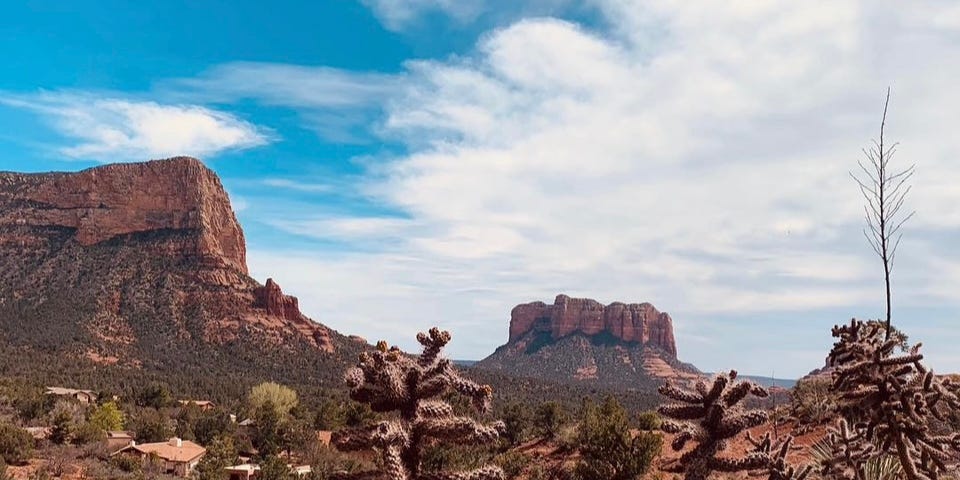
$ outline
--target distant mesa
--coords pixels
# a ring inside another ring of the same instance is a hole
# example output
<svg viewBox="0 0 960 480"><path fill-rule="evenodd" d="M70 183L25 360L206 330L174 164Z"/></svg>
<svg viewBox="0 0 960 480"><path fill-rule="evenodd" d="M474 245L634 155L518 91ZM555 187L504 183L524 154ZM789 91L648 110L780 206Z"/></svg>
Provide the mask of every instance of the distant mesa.
<svg viewBox="0 0 960 480"><path fill-rule="evenodd" d="M587 336L605 334L624 343L635 343L645 346L656 347L675 359L677 352L671 316L659 311L649 303L639 303L627 304L615 302L605 306L593 299L573 298L560 293L551 306L541 302L533 302L516 306L511 313L509 342L514 342L530 332L549 332L552 339L557 340L572 334L581 334Z"/></svg>
<svg viewBox="0 0 960 480"><path fill-rule="evenodd" d="M514 375L558 381L592 382L599 385L631 389L648 390L666 378L686 381L700 378L699 370L678 360L672 320L668 313L661 312L649 303L614 303L604 305L592 299L574 298L561 294L552 303L536 302L517 305L511 312L508 342L475 366L481 369L498 370Z"/></svg>

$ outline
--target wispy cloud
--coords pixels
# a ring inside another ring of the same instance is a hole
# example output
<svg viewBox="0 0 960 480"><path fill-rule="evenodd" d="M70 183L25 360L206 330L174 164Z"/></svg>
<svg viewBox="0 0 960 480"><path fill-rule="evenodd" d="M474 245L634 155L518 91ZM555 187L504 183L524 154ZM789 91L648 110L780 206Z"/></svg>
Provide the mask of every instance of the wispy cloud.
<svg viewBox="0 0 960 480"><path fill-rule="evenodd" d="M360 0L373 11L384 25L391 30L401 30L408 26L424 13L435 12L440 12L460 22L465 22L477 17L484 9L484 2L480 0Z"/></svg>
<svg viewBox="0 0 960 480"><path fill-rule="evenodd" d="M209 102L231 102L244 99L254 99L270 105L304 108L337 108L378 105L395 90L396 76L387 74L355 72L321 66L307 66L254 62L233 62L216 66L193 78L185 78L163 81L157 86L161 91L171 95L179 95L189 99L198 99Z"/></svg>
<svg viewBox="0 0 960 480"><path fill-rule="evenodd" d="M233 62L216 66L193 78L183 78L160 81L155 87L159 95L186 102L229 104L245 100L252 100L262 105L290 108L300 113L306 124L325 139L339 143L363 143L370 138L369 126L381 115L383 106L400 87L402 79L400 75L369 72L355 72L321 66L308 66L255 62Z"/></svg>
<svg viewBox="0 0 960 480"><path fill-rule="evenodd" d="M270 136L268 131L227 113L196 105L168 104L91 94L67 92L43 92L34 94L0 93L0 103L33 111L44 117L58 132L75 143L58 148L58 153L70 158L85 159L100 161L135 161L179 155L212 156L224 151L250 148L268 143Z"/></svg>

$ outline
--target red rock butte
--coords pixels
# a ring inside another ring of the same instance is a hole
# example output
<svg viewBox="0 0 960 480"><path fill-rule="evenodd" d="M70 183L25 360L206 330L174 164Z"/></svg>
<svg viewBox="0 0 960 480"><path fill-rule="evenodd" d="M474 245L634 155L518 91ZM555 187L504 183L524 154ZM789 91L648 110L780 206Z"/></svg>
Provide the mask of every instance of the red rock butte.
<svg viewBox="0 0 960 480"><path fill-rule="evenodd" d="M658 311L651 303L628 304L615 302L606 306L592 299L574 298L561 294L556 297L552 306L540 301L516 306L511 312L510 333L509 342L517 341L530 331L544 332L549 331L555 340L577 333L590 336L606 333L624 342L636 343L658 348L675 359L677 355L677 351L671 318L667 313Z"/></svg>
<svg viewBox="0 0 960 480"><path fill-rule="evenodd" d="M324 351L334 351L330 330L301 314L296 297L285 295L272 279L262 286L247 275L245 239L226 192L216 174L198 160L187 156L137 163L103 165L73 173L58 172L33 174L0 172L0 252L22 272L11 274L15 278L29 278L33 286L21 280L8 285L12 298L24 298L34 293L42 297L56 278L63 280L63 289L78 289L89 283L99 283L93 289L97 311L77 321L88 323L88 331L106 331L118 337L135 314L123 309L135 303L160 298L147 277L168 279L170 288L180 288L160 312L154 307L140 309L157 313L157 318L170 318L186 337L182 321L186 315L184 305L192 306L205 338L217 341L229 341L241 331L254 329L284 343L283 334L297 335ZM97 252L109 252L109 261L97 268L97 275L88 277L80 269ZM104 318L117 320L107 325Z"/></svg>
<svg viewBox="0 0 960 480"><path fill-rule="evenodd" d="M52 173L30 174L0 172L0 225L38 225L76 229L75 240L86 247L125 234L169 229L195 231L192 253L209 260L222 261L242 272L247 273L244 235L230 206L229 199L216 174L196 159L187 156L139 163L114 164L91 168L77 173ZM9 237L1 240L25 242L30 239Z"/></svg>

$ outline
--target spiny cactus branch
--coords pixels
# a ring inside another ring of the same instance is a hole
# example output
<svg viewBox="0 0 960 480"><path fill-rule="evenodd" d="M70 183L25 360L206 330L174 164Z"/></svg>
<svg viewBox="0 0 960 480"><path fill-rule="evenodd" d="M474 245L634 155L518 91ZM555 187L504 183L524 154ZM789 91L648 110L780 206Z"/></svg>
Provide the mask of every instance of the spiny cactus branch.
<svg viewBox="0 0 960 480"><path fill-rule="evenodd" d="M930 419L943 419L960 411L960 398L957 394L957 387L948 380L941 380L923 366L919 343L904 355L894 355L897 342L886 339L882 324L853 320L847 325L834 327L833 336L838 338L828 358L830 364L836 367L833 373L833 390L841 395L840 413L845 417L829 435L828 440L834 456L822 462L822 472L838 475L842 478L855 478L865 462L883 455L892 455L898 458L907 480L934 480L947 470L946 460L953 454L960 453L960 432L949 435L935 435L931 432Z"/></svg>
<svg viewBox="0 0 960 480"><path fill-rule="evenodd" d="M669 382L659 388L661 394L679 403L663 405L657 410L668 419L664 421L661 428L666 432L677 434L670 446L675 450L682 450L690 440L698 444L690 451L683 454L674 470L685 472L685 480L705 480L712 471L732 472L767 468L773 460L768 453L758 451L739 458L721 458L718 454L726 449L727 440L748 429L766 422L767 414L762 411L745 411L739 404L749 395L765 398L769 393L759 386L749 382L734 383L737 375L736 371L717 375L709 386L703 382L697 382L695 392L682 389Z"/></svg>
<svg viewBox="0 0 960 480"><path fill-rule="evenodd" d="M445 443L475 445L486 444L497 439L504 429L502 421L485 426L471 418L455 416L451 404L435 398L452 391L468 397L479 412L488 412L492 397L492 389L459 376L447 359L440 358L443 349L452 338L448 332L433 328L429 332L418 334L417 338L424 350L416 359L404 354L398 349L379 341L376 351L360 353L357 366L346 373L345 378L353 400L370 405L371 409L378 412L397 412L399 419L392 421L383 421L359 428L343 429L334 433L331 440L338 449L352 451L373 448L381 454L381 470L354 474L339 474L333 477L345 480L368 479L397 480L504 480L504 474L498 466L485 466L467 472L422 472L421 459L425 447L435 440Z"/></svg>

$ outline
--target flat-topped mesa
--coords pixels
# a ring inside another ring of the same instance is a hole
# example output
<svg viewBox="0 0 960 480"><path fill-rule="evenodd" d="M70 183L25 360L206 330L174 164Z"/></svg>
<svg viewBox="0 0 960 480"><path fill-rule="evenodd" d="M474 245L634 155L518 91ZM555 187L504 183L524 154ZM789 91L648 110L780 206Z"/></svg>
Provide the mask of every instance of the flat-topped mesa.
<svg viewBox="0 0 960 480"><path fill-rule="evenodd" d="M193 253L205 260L220 261L246 274L245 243L242 231L232 210L228 196L216 175L198 160L189 157L176 158L138 163L105 165L73 173L51 173L29 174L0 172L0 228L16 226L75 229L73 237L79 244L86 246L97 244L122 235L169 230L184 230L199 233L191 236ZM13 241L27 247L33 239L26 235L22 238L6 237L7 242Z"/></svg>
<svg viewBox="0 0 960 480"><path fill-rule="evenodd" d="M656 347L676 359L677 352L671 318L666 312L659 312L651 303L627 304L615 302L605 306L592 299L571 298L562 294L556 297L553 305L548 305L543 302L533 302L516 306L511 312L510 333L509 342L514 342L530 331L544 332L549 331L555 340L577 333L590 336L606 333L624 342L630 342Z"/></svg>

